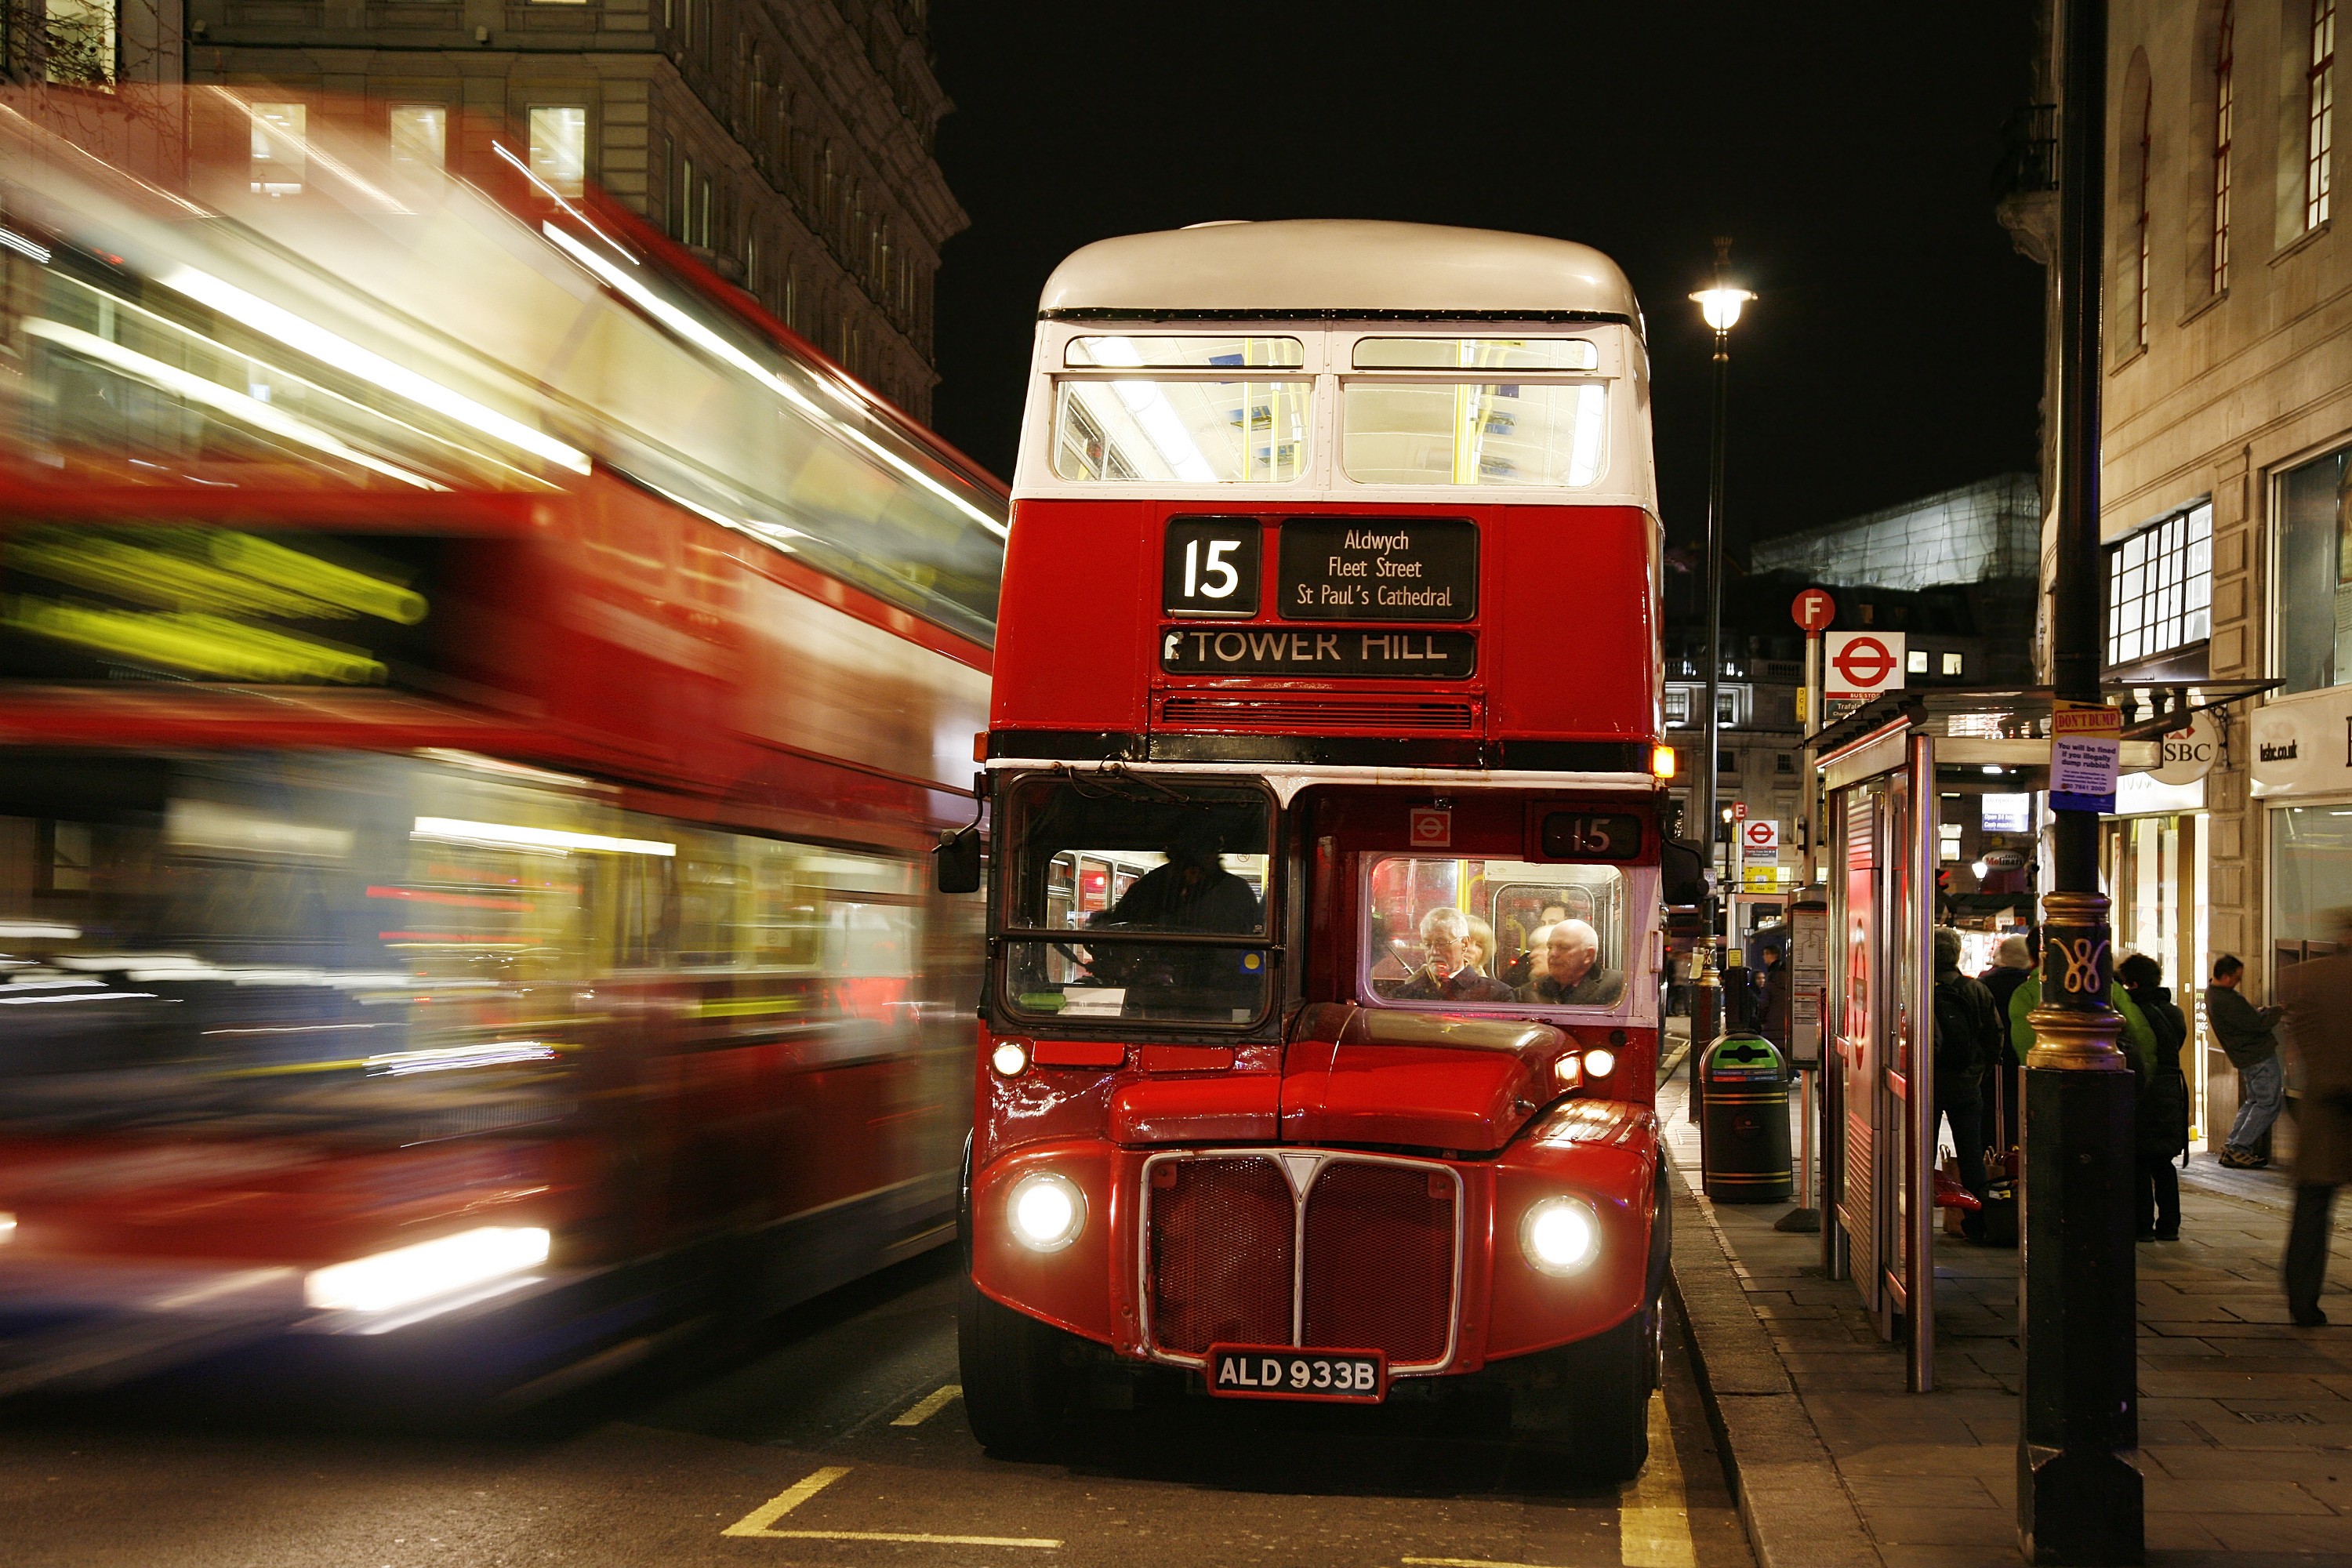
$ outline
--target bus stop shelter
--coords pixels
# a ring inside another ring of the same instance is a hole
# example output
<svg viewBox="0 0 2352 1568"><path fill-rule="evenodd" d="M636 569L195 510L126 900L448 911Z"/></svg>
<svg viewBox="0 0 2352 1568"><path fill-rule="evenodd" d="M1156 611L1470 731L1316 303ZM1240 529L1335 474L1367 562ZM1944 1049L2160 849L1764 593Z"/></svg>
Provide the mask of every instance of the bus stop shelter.
<svg viewBox="0 0 2352 1568"><path fill-rule="evenodd" d="M2039 793L2047 787L2053 694L2048 690L1934 689L1879 697L1823 729L1812 742L1823 814L1821 840L1831 933L1822 1001L1828 1051L1822 1074L1822 1260L1829 1278L1852 1280L1883 1338L1907 1337L1909 1387L1922 1393L1934 1387L1934 1169L1938 1121L1933 1086L1933 950L1943 796L1966 792ZM2267 682L2122 688L2106 695L2125 714L2120 769L2126 773L2156 766L2161 734L2184 725L2192 713L2247 697Z"/></svg>

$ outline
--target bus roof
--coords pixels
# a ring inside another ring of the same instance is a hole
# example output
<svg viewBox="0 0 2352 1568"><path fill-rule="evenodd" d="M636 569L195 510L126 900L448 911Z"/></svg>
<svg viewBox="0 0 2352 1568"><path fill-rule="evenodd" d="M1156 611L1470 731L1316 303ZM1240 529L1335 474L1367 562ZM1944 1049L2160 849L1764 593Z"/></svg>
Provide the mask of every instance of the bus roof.
<svg viewBox="0 0 2352 1568"><path fill-rule="evenodd" d="M1097 241L1066 258L1048 279L1040 300L1040 316L1117 317L1225 316L1392 317L1639 320L1637 300L1621 268L1599 250L1570 241L1497 231L1375 220L1307 219L1208 224Z"/></svg>

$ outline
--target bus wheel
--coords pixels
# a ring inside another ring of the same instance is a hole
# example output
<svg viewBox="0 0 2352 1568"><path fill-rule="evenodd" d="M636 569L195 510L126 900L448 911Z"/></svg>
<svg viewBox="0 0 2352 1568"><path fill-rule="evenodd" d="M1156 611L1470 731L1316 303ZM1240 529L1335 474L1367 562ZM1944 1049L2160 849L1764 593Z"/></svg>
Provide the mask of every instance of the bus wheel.
<svg viewBox="0 0 2352 1568"><path fill-rule="evenodd" d="M1515 1436L1534 1440L1561 1458L1579 1480L1600 1485L1618 1485L1637 1476L1648 1458L1648 1408L1656 1352L1650 1312L1642 1310L1611 1331L1549 1353L1543 1373L1513 1390L1512 1426Z"/></svg>
<svg viewBox="0 0 2352 1568"><path fill-rule="evenodd" d="M1061 1359L1061 1335L1049 1326L1003 1306L980 1291L967 1272L961 1281L958 1317L958 1342L963 1405L970 1427L983 1447L1006 1457L1032 1457L1047 1448L1062 1423L1068 1383Z"/></svg>

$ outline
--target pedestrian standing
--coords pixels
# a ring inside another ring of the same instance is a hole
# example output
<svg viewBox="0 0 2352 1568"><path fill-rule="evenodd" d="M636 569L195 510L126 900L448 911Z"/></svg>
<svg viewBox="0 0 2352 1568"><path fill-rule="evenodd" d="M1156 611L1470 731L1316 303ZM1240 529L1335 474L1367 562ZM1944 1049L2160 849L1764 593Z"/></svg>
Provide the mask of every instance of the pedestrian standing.
<svg viewBox="0 0 2352 1568"><path fill-rule="evenodd" d="M2333 1203L2337 1185L2352 1178L2352 909L2335 913L2338 955L2306 960L2284 971L2277 983L2289 1034L2296 1052L2302 1093L2294 1160L2294 1202L2283 1274L2291 1317L2299 1326L2319 1326L2328 1321L2318 1302L2325 1288Z"/></svg>
<svg viewBox="0 0 2352 1568"><path fill-rule="evenodd" d="M1790 977L1783 951L1776 945L1765 945L1760 952L1761 967L1758 978L1758 1031L1776 1045L1785 1048L1788 1043L1790 1014Z"/></svg>
<svg viewBox="0 0 2352 1568"><path fill-rule="evenodd" d="M2163 984L2160 965L2146 954L2132 954L2116 966L2116 974L2147 1022L2154 1037L2154 1047L2146 1068L2133 1058L2137 1093L2137 1236L2140 1240L2175 1240L2179 1237L2180 1211L2178 1174L2171 1162L2187 1150L2189 1098L2179 1054L2187 1037L2187 1022Z"/></svg>
<svg viewBox="0 0 2352 1568"><path fill-rule="evenodd" d="M1936 1118L1950 1126L1961 1185L1981 1201L1988 1192L1983 1167L1982 1088L1986 1060L1998 1049L2002 1035L1990 994L1981 982L1958 972L1961 941L1958 931L1938 927L1934 933L1933 1071ZM1963 1230L1972 1237L1982 1237L1981 1211L1966 1215Z"/></svg>
<svg viewBox="0 0 2352 1568"><path fill-rule="evenodd" d="M2022 1058L2023 1049L2012 1047L2009 1005L2016 990L2032 973L2035 959L2025 935L2011 934L1999 942L1991 967L1979 977L1994 1002L2002 1034L2001 1047L1988 1071L1989 1084L1999 1098L2007 1146L2017 1144L2020 1125L2017 1113L2018 1093L2015 1061Z"/></svg>
<svg viewBox="0 0 2352 1568"><path fill-rule="evenodd" d="M2274 1029L2282 1012L2276 1005L2257 1009L2242 993L2244 967L2236 956L2225 953L2213 962L2213 982L2206 993L2207 1018L2239 1077L2240 1105L2219 1163L2232 1169L2260 1168L2269 1163L2267 1155L2256 1152L2254 1145L2269 1131L2283 1104L2284 1077Z"/></svg>

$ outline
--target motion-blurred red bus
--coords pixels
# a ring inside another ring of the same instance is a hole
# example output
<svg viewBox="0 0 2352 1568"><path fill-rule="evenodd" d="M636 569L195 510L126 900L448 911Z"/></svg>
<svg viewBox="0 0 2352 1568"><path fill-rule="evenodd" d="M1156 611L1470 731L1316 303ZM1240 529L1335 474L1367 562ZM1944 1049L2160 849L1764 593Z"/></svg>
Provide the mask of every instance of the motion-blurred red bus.
<svg viewBox="0 0 2352 1568"><path fill-rule="evenodd" d="M983 1442L1018 1449L1045 1440L1070 1400L1157 1372L1221 1396L1361 1401L1440 1397L1472 1382L1509 1390L1517 1426L1559 1438L1592 1472L1628 1476L1643 1461L1666 1255L1664 1169L1652 1106L1659 1022L1662 774L1659 567L1644 350L1635 298L1605 256L1566 241L1412 225L1329 221L1219 225L1108 240L1071 256L1045 286L1016 480L990 727L989 968L965 1212L971 1280L962 1319L963 1399ZM940 855L952 885L978 846L961 840Z"/></svg>
<svg viewBox="0 0 2352 1568"><path fill-rule="evenodd" d="M1000 487L621 211L551 193L500 147L465 181L400 157L378 134L288 136L231 92L185 100L194 164L171 179L100 163L0 103L0 1392L91 1382L235 1344L353 1347L523 1395L639 1354L678 1318L773 1310L951 1237L980 911L929 889L919 858L940 831L969 819L970 736L982 722L1006 507ZM268 182L245 160L268 141Z"/></svg>

